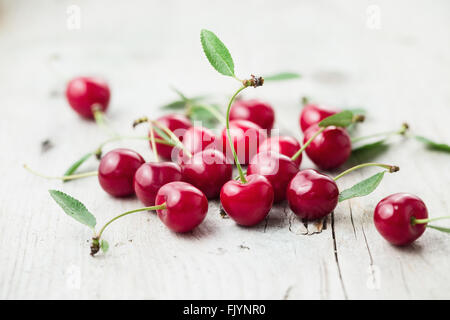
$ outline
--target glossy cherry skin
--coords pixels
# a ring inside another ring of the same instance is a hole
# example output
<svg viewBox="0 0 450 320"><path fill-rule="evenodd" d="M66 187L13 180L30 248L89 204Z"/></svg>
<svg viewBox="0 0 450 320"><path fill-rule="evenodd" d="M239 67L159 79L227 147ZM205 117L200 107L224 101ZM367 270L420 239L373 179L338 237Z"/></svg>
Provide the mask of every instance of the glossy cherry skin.
<svg viewBox="0 0 450 320"><path fill-rule="evenodd" d="M273 204L274 194L272 186L268 180L263 176L254 174L246 177L248 183L242 183L241 181L231 180L224 184L220 193L220 198L221 204L227 215L231 217L237 224L245 226L252 226L261 222L268 214Z"/></svg>
<svg viewBox="0 0 450 320"><path fill-rule="evenodd" d="M190 151L190 155L195 154L206 149L218 149L218 139L216 135L209 129L204 127L198 126L193 126L188 129L183 136L183 145L186 150ZM183 150L179 151L177 162L181 164L182 162L186 161L190 158L185 155Z"/></svg>
<svg viewBox="0 0 450 320"><path fill-rule="evenodd" d="M296 215L303 219L312 220L324 217L333 211L337 205L338 201L339 191L337 186L334 180L328 176L320 173L318 171L311 169L307 169L301 171L296 174L289 184L287 190L287 197L290 208Z"/></svg>
<svg viewBox="0 0 450 320"><path fill-rule="evenodd" d="M232 179L232 172L233 168L231 164L227 162L227 160L222 152L214 149L207 149L194 154L193 157L188 160L183 162L181 166L182 170L183 180L193 185L202 191L206 196L209 199L217 198L223 185L228 181Z"/></svg>
<svg viewBox="0 0 450 320"><path fill-rule="evenodd" d="M106 192L115 197L126 197L134 194L133 182L135 174L138 169L145 161L137 152L129 149L115 149L105 154L101 159L98 171L98 179L101 186Z"/></svg>
<svg viewBox="0 0 450 320"><path fill-rule="evenodd" d="M232 141L240 163L243 164L248 164L250 160L257 152L259 146L267 137L266 131L256 124L246 120L234 120L230 122L230 133ZM222 149L223 153L226 155L227 159L233 159L233 154L229 142L226 128L224 128L221 135Z"/></svg>
<svg viewBox="0 0 450 320"><path fill-rule="evenodd" d="M247 174L258 174L264 176L272 185L274 193L274 203L282 201L286 199L286 189L293 176L295 176L299 170L297 165L286 156L272 151L268 151L266 152L260 152L253 157L247 169Z"/></svg>
<svg viewBox="0 0 450 320"><path fill-rule="evenodd" d="M158 190L164 185L170 182L182 180L181 168L176 164L172 162L155 162L142 164L136 172L134 178L134 190L139 200L146 206L151 206L155 205L155 200Z"/></svg>
<svg viewBox="0 0 450 320"><path fill-rule="evenodd" d="M330 126L317 136L305 150L306 153L311 160L315 164L322 170L329 170L337 168L346 162L350 155L352 147L351 144L351 139L346 130L339 127ZM304 138L303 143L306 143L319 129L318 124L311 126L304 134Z"/></svg>
<svg viewBox="0 0 450 320"><path fill-rule="evenodd" d="M273 108L269 104L255 99L249 100L237 100L232 106L230 112L230 120L247 120L257 124L262 128L267 130L271 130L273 126L275 118L275 114Z"/></svg>
<svg viewBox="0 0 450 320"><path fill-rule="evenodd" d="M185 182L171 182L161 187L157 194L155 204L160 205L166 202L166 209L157 210L157 214L161 221L171 230L175 232L186 232L190 231L199 225L205 219L208 209L208 202L206 197L200 190Z"/></svg>
<svg viewBox="0 0 450 320"><path fill-rule="evenodd" d="M338 110L334 110L325 108L314 104L308 104L303 107L300 116L299 121L301 129L304 133L311 125L317 124L324 119L339 112Z"/></svg>
<svg viewBox="0 0 450 320"><path fill-rule="evenodd" d="M163 125L169 129L179 138L182 143L183 140L183 135L185 134L186 130L190 128L192 124L188 118L182 115L178 114L171 114L160 117L156 121ZM173 151L174 147L156 142L156 146L158 154L165 159L172 160L172 151ZM162 139L159 135L155 132L155 138ZM176 158L177 154L174 154L173 156ZM150 141L150 149L152 147ZM150 138L150 132L149 135Z"/></svg>
<svg viewBox="0 0 450 320"><path fill-rule="evenodd" d="M102 111L106 111L110 98L110 90L108 84L104 81L98 78L90 77L78 77L71 80L68 84L66 90L66 97L72 109L85 118L93 119L94 116L92 108L97 107Z"/></svg>
<svg viewBox="0 0 450 320"><path fill-rule="evenodd" d="M428 219L428 212L424 202L418 197L414 195L406 193L395 193L381 200L377 205L374 212L374 220L375 226L378 231L386 240L392 244L401 246L410 244L418 238L424 233L427 224L412 224L412 218L421 219Z"/></svg>
<svg viewBox="0 0 450 320"><path fill-rule="evenodd" d="M301 147L300 143L293 137L289 136L272 136L263 141L260 145L258 149L258 153L263 152L272 151L277 152L291 158ZM294 162L299 168L302 158L302 153Z"/></svg>

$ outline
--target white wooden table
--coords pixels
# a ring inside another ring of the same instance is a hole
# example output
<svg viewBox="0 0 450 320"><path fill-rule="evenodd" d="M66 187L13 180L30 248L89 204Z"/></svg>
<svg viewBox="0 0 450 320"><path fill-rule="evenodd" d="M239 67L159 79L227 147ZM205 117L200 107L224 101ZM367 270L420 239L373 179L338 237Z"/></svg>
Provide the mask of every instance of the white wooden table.
<svg viewBox="0 0 450 320"><path fill-rule="evenodd" d="M143 115L154 117L163 114L157 107L175 98L168 85L174 85L191 95L213 93L223 104L237 84L212 70L202 53L199 38L200 28L207 28L217 33L231 50L239 77L289 70L301 72L304 79L246 90L245 96L269 100L277 110L277 127L286 128L300 139L298 124L299 97L307 95L322 103L340 106L362 106L368 110L368 120L357 129L360 135L398 128L406 120L414 132L450 142L450 41L450 3L446 1L369 1L355 1L199 1L195 3L184 1L34 1L0 1L0 189L0 298L81 298L86 299L109 298L235 298L280 299L450 298L450 236L429 229L415 244L405 248L393 247L383 240L374 228L372 217L374 207L381 198L395 192L411 192L424 199L432 216L450 214L450 156L427 150L416 141L398 139L376 160L399 165L401 172L386 176L378 189L369 196L341 203L324 224L304 224L292 214L286 204L275 207L265 222L251 229L239 227L231 220L220 218L217 202L211 202L208 216L202 225L192 233L181 235L170 233L155 216L149 213L135 214L113 225L104 235L112 247L106 255L89 256L90 231L65 215L49 196L47 190L53 188L63 190L84 202L101 224L117 214L140 206L136 199L120 200L111 198L101 190L95 177L65 184L41 179L24 172L23 162L48 174L61 174L71 162L107 138L93 123L79 119L68 107L63 94L66 81L72 76L88 74L101 75L110 81L113 95L109 115L113 125L120 132L131 133L131 120ZM76 4L81 10L81 29L67 29L67 8ZM149 161L152 157L146 142L132 141L107 146L124 146L136 149ZM348 176L338 183L344 189L376 170L368 169ZM98 163L91 159L82 169L93 170ZM41 143L49 139L51 147L42 149ZM312 164L305 160L301 166L308 167Z"/></svg>

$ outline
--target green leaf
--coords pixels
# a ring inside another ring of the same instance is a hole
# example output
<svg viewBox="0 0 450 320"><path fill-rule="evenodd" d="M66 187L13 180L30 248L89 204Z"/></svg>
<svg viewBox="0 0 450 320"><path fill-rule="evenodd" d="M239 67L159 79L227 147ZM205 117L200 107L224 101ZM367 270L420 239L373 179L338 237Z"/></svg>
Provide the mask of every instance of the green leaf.
<svg viewBox="0 0 450 320"><path fill-rule="evenodd" d="M234 63L232 58L227 48L221 41L213 32L203 29L201 32L201 41L204 52L211 65L220 73L227 76L235 77L234 70Z"/></svg>
<svg viewBox="0 0 450 320"><path fill-rule="evenodd" d="M86 154L81 158L74 163L68 168L64 174L64 176L68 176L73 174L85 161L91 157L94 153L90 152Z"/></svg>
<svg viewBox="0 0 450 320"><path fill-rule="evenodd" d="M105 253L108 251L109 247L109 243L105 240L102 239L100 245L101 250Z"/></svg>
<svg viewBox="0 0 450 320"><path fill-rule="evenodd" d="M361 197L369 194L375 190L380 183L383 178L386 171L382 171L356 184L350 188L343 191L339 194L339 202L356 197Z"/></svg>
<svg viewBox="0 0 450 320"><path fill-rule="evenodd" d="M321 121L318 125L321 127L333 126L342 127L346 127L353 123L353 116L354 116L353 112L346 110L328 117Z"/></svg>
<svg viewBox="0 0 450 320"><path fill-rule="evenodd" d="M346 109L343 110L347 111L351 111L353 114L364 115L368 112L365 109L361 108L350 108Z"/></svg>
<svg viewBox="0 0 450 320"><path fill-rule="evenodd" d="M415 136L415 139L423 143L430 149L439 151L450 152L450 145L442 143L438 143L431 140L422 136Z"/></svg>
<svg viewBox="0 0 450 320"><path fill-rule="evenodd" d="M200 105L192 105L189 116L192 122L193 121L199 121L203 124L201 125L210 128L214 128L218 122L217 118L210 112L206 109L204 108ZM220 112L220 110L219 106L215 105L210 105L210 107L214 108Z"/></svg>
<svg viewBox="0 0 450 320"><path fill-rule="evenodd" d="M353 148L352 151L352 153L364 152L365 151L377 148L385 144L386 139L381 139L379 140L374 142L370 142Z"/></svg>
<svg viewBox="0 0 450 320"><path fill-rule="evenodd" d="M177 100L167 104L160 107L161 109L172 110L177 110L184 109L186 106L186 101L181 100Z"/></svg>
<svg viewBox="0 0 450 320"><path fill-rule="evenodd" d="M176 145L177 143L172 139L161 129L154 125L153 128L154 131L164 140L169 143Z"/></svg>
<svg viewBox="0 0 450 320"><path fill-rule="evenodd" d="M48 190L51 196L59 206L63 209L65 213L79 222L93 229L96 224L96 219L87 209L83 203L72 197L60 191L56 190Z"/></svg>
<svg viewBox="0 0 450 320"><path fill-rule="evenodd" d="M365 144L354 148L351 154L352 158L357 159L357 162L362 163L367 162L371 162L378 157L387 151L390 147L390 145L386 143L384 139L373 142Z"/></svg>
<svg viewBox="0 0 450 320"><path fill-rule="evenodd" d="M301 77L300 74L295 73L291 72L284 72L280 73L267 76L264 77L264 81L278 81L287 80L296 79Z"/></svg>
<svg viewBox="0 0 450 320"><path fill-rule="evenodd" d="M443 232L450 233L450 228L446 228L432 225L429 225L428 223L427 227Z"/></svg>

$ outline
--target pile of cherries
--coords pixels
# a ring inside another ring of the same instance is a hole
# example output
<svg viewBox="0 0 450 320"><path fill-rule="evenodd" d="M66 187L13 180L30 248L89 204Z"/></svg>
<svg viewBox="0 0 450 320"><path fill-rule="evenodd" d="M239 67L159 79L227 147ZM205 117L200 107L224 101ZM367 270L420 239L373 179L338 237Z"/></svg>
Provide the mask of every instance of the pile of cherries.
<svg viewBox="0 0 450 320"><path fill-rule="evenodd" d="M99 251L101 233L114 220L129 213L155 210L161 221L173 232L189 232L202 223L208 213L208 199L220 198L221 205L226 214L238 224L249 227L258 224L266 218L274 204L287 200L290 208L299 217L306 220L323 218L332 212L338 204L340 192L335 181L351 169L334 178L313 169L300 169L303 151L320 170L330 170L338 168L348 160L352 151L352 141L345 127L318 125L321 121L337 114L340 110L331 110L308 102L301 111L299 125L304 134L303 145L292 136L276 136L268 134L275 123L275 111L269 104L258 100L233 100L240 90L231 99L227 110L226 125L219 136L207 127L193 126L191 120L183 114L169 114L154 120L143 118L133 124L149 123L148 141L154 155L154 161L146 162L140 154L130 149L114 149L101 156L101 148L96 154L100 160L97 172L62 177L64 180L97 174L100 187L113 197L126 197L135 195L146 207L127 212L109 221L93 239L91 255ZM416 196L404 193L397 193L380 200L374 211L374 222L379 233L389 242L396 245L406 245L417 239L424 232L428 222L439 218L429 219L425 204ZM77 77L68 83L66 96L70 106L83 118L100 120L108 108L110 97L110 90L105 80L89 77ZM239 177L233 178L233 162L237 166ZM247 172L242 171L241 164L247 166ZM390 170L399 168L381 165ZM248 84L244 81L244 86L254 84L249 80ZM442 228L428 225L436 230Z"/></svg>

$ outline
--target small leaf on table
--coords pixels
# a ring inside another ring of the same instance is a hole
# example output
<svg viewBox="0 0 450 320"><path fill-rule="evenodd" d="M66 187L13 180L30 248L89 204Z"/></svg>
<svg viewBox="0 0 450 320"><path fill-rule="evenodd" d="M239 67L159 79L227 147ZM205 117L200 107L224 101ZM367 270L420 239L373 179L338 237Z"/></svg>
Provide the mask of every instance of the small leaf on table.
<svg viewBox="0 0 450 320"><path fill-rule="evenodd" d="M211 65L220 73L226 76L234 77L234 63L230 53L226 47L218 37L212 32L208 30L203 29L201 32L201 41L204 52Z"/></svg>
<svg viewBox="0 0 450 320"><path fill-rule="evenodd" d="M326 118L321 121L318 125L321 127L333 126L342 127L346 127L352 124L353 122L353 116L354 116L353 112L346 110L333 115Z"/></svg>
<svg viewBox="0 0 450 320"><path fill-rule="evenodd" d="M361 197L369 194L375 190L380 183L383 178L386 171L382 171L356 184L350 188L343 191L339 194L339 202L353 198L357 197Z"/></svg>
<svg viewBox="0 0 450 320"><path fill-rule="evenodd" d="M87 209L83 203L76 199L60 191L56 190L48 190L51 196L59 206L63 209L65 213L79 222L93 229L96 224L96 219Z"/></svg>
<svg viewBox="0 0 450 320"><path fill-rule="evenodd" d="M368 162L372 161L380 155L385 152L389 149L389 145L386 143L385 139L380 139L379 141L371 142L357 146L352 149L351 157L356 157L359 161L357 162Z"/></svg>
<svg viewBox="0 0 450 320"><path fill-rule="evenodd" d="M438 143L431 140L425 137L421 136L415 136L415 139L423 143L430 149L439 151L450 152L450 145L442 143Z"/></svg>
<svg viewBox="0 0 450 320"><path fill-rule="evenodd" d="M267 81L278 81L287 80L296 79L301 77L300 74L295 73L291 72L283 72L281 73L275 74L267 76L264 77L264 80Z"/></svg>
<svg viewBox="0 0 450 320"><path fill-rule="evenodd" d="M85 161L91 157L94 153L90 152L86 154L81 158L74 163L68 168L64 174L64 176L68 176L73 174Z"/></svg>
<svg viewBox="0 0 450 320"><path fill-rule="evenodd" d="M109 247L109 243L105 240L102 239L100 245L101 250L105 253L108 251Z"/></svg>

